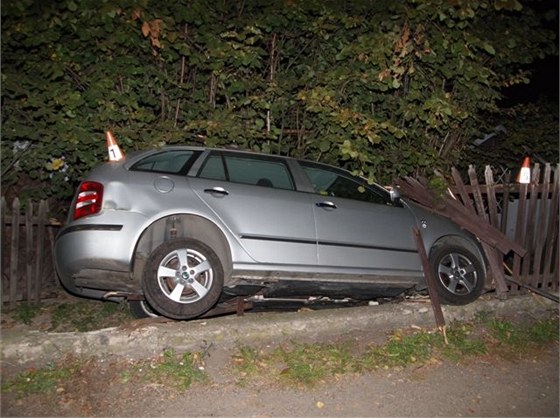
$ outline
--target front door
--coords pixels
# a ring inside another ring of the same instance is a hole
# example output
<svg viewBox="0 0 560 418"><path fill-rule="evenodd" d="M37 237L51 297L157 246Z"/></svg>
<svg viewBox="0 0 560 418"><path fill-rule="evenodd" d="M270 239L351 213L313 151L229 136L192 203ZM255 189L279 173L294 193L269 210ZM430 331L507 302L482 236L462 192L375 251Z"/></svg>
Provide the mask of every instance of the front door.
<svg viewBox="0 0 560 418"><path fill-rule="evenodd" d="M214 151L207 158L196 177L188 180L197 194L234 234L250 256L259 263L305 265L317 265L317 253L313 210L310 204L308 194L297 192L288 166L282 158L234 153L225 151Z"/></svg>
<svg viewBox="0 0 560 418"><path fill-rule="evenodd" d="M319 266L342 267L346 269L369 269L371 274L410 275L417 276L421 270L421 264L413 238L412 227L415 223L414 218L407 208L391 203L388 193L373 186L369 186L360 178L351 176L345 172L317 164L304 163L304 170L310 179L316 192L314 210L317 233Z"/></svg>

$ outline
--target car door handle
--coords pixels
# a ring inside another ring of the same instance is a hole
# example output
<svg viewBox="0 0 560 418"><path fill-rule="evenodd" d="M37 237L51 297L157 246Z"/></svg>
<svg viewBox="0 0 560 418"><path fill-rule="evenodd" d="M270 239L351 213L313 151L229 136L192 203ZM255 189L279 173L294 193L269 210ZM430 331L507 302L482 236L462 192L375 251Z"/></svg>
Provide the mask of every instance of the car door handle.
<svg viewBox="0 0 560 418"><path fill-rule="evenodd" d="M205 194L206 193L216 194L225 195L229 195L229 192L223 188L221 187L212 187L214 188L204 189Z"/></svg>
<svg viewBox="0 0 560 418"><path fill-rule="evenodd" d="M336 209L337 207L333 202L329 201L324 201L322 202L317 202L316 205L318 207L330 209Z"/></svg>

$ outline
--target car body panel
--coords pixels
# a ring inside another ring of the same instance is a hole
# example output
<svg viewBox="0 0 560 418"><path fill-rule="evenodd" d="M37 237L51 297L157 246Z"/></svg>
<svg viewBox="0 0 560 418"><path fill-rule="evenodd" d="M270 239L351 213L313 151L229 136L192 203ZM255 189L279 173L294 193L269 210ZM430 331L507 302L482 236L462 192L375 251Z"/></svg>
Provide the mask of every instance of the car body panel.
<svg viewBox="0 0 560 418"><path fill-rule="evenodd" d="M259 263L317 265L316 234L310 197L306 194L292 191L273 189L268 187L254 186L210 180L192 178L189 183L195 192L239 240L250 256ZM261 188L256 196L255 187Z"/></svg>
<svg viewBox="0 0 560 418"><path fill-rule="evenodd" d="M417 276L421 274L421 263L413 239L411 227L414 223L414 218L407 208L369 203L334 197L330 197L323 199L317 199L318 203L325 201L332 202L334 207L320 207L315 205L314 209L317 229L319 264L340 267L361 267L371 269L380 274L387 274L397 266L402 273ZM386 221L391 218L391 222Z"/></svg>

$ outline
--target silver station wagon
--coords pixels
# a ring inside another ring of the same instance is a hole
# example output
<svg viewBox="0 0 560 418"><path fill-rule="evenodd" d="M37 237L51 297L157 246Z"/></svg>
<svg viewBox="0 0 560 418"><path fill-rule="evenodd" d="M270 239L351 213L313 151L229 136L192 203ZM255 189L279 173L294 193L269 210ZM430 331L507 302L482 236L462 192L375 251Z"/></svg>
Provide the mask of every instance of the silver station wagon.
<svg viewBox="0 0 560 418"><path fill-rule="evenodd" d="M397 296L408 290L423 290L426 286L412 227L420 228L441 301L451 304L466 304L476 299L483 291L487 267L478 240L450 221L418 206L381 187L336 167L287 157L225 149L177 146L132 153L121 161L104 163L89 174L81 183L74 198L67 223L57 236L55 250L57 272L66 289L75 295L101 299L128 299L137 315L154 314L176 319L190 319L203 315L223 301L236 297L281 298L321 297L365 301Z"/></svg>

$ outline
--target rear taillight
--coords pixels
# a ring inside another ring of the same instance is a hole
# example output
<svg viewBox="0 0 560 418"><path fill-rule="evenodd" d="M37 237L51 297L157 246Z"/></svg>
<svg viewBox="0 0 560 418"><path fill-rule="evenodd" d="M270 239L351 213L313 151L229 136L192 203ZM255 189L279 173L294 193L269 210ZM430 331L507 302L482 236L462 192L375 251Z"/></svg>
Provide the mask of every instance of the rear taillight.
<svg viewBox="0 0 560 418"><path fill-rule="evenodd" d="M102 206L103 194L103 184L96 182L86 181L81 184L78 190L75 202L73 218L74 220L100 212Z"/></svg>

